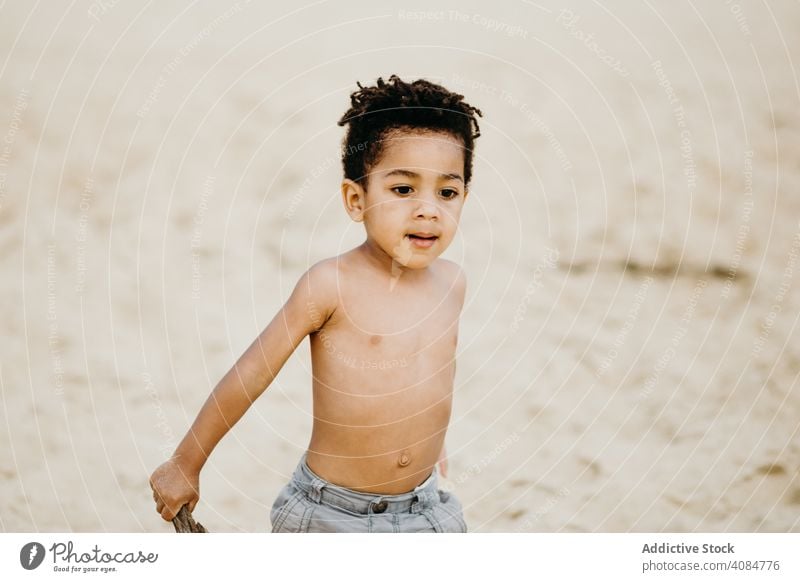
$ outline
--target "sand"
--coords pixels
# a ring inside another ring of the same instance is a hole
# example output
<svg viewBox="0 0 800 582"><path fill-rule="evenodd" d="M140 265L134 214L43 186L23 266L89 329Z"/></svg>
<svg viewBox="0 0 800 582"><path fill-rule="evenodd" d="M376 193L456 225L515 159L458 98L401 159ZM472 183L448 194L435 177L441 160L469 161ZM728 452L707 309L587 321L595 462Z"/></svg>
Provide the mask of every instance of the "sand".
<svg viewBox="0 0 800 582"><path fill-rule="evenodd" d="M443 486L459 494L471 530L483 532L800 531L800 332L800 117L800 6L795 2L597 4L577 1L566 11L553 2L425 3L424 13L388 3L138 3L107 0L66 5L9 1L0 8L0 263L2 267L0 374L0 531L171 531L156 515L146 479L172 450L214 385L274 314L308 265L359 244L364 232L347 218L338 200L340 116L356 83L395 73L405 78L426 77L463 93L484 112L472 188L457 239L446 256L464 265L470 284L462 320L453 418L447 440L451 471ZM211 531L267 531L269 506L307 445L311 423L310 360L304 343L261 399L221 444L204 471L198 517Z"/></svg>

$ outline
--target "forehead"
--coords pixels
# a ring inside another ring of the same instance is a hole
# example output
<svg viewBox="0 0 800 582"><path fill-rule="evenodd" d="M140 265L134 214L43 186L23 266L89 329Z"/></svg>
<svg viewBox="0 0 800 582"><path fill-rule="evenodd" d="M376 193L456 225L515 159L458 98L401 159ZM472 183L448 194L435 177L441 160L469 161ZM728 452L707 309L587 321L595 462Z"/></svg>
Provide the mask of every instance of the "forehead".
<svg viewBox="0 0 800 582"><path fill-rule="evenodd" d="M382 139L380 156L374 165L371 173L390 171L395 168L415 168L422 171L427 170L444 173L455 173L463 175L465 159L463 145L459 139L447 133L434 131L397 129L387 132Z"/></svg>

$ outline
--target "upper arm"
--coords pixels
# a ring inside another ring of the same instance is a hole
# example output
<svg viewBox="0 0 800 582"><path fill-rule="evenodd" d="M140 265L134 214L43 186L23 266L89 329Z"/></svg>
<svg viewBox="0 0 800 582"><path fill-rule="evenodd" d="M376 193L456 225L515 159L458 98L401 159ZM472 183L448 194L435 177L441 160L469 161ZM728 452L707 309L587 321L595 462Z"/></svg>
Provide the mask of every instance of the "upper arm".
<svg viewBox="0 0 800 582"><path fill-rule="evenodd" d="M257 386L263 390L274 378L289 357L306 336L320 328L330 316L336 308L336 286L337 269L335 260L327 260L316 264L301 276L290 297L267 326L245 352L237 363L237 368L255 378Z"/></svg>
<svg viewBox="0 0 800 582"><path fill-rule="evenodd" d="M319 330L330 317L336 307L338 271L335 259L328 259L315 264L301 276L291 295L276 318L281 317L285 330L289 337L295 340L295 347L307 335Z"/></svg>
<svg viewBox="0 0 800 582"><path fill-rule="evenodd" d="M441 259L447 270L447 275L449 280L449 284L455 297L458 302L460 311L464 304L467 284L466 274L461 266L449 260Z"/></svg>
<svg viewBox="0 0 800 582"><path fill-rule="evenodd" d="M460 302L460 307L463 308L465 300L467 284L467 280L466 275L464 271L460 266L456 265L457 270L455 283L454 287Z"/></svg>

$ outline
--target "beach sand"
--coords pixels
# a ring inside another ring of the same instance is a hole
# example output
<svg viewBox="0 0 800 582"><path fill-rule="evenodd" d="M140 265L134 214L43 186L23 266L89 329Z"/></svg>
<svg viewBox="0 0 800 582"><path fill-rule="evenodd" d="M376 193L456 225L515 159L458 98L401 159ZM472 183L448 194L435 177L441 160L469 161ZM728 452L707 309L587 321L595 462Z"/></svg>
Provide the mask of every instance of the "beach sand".
<svg viewBox="0 0 800 582"><path fill-rule="evenodd" d="M471 191L457 239L445 255L465 268L470 284L461 324L453 415L447 440L451 472L441 485L460 496L472 532L800 531L800 331L800 117L800 6L795 2L616 5L575 2L568 11L553 3L426 3L424 14L388 3L162 3L105 2L39 5L14 0L0 8L0 253L3 292L0 370L0 531L171 531L154 510L147 476L174 448L212 388L285 301L299 275L313 263L359 244L364 233L340 208L339 119L357 82L372 82L380 75L432 79L460 92L484 112ZM273 384L217 449L203 472L198 518L212 531L269 531L269 507L307 445L312 420L308 347L304 342Z"/></svg>

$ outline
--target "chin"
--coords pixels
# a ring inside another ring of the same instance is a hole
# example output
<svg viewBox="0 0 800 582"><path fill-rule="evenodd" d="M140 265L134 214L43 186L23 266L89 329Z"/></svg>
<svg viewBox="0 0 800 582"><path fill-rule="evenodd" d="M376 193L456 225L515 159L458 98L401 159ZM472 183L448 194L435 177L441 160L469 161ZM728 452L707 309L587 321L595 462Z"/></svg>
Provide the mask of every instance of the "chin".
<svg viewBox="0 0 800 582"><path fill-rule="evenodd" d="M404 266L410 269L423 269L429 267L438 257L438 255L431 255L422 256L416 255L411 258Z"/></svg>

